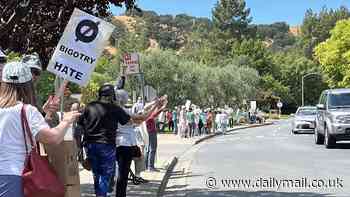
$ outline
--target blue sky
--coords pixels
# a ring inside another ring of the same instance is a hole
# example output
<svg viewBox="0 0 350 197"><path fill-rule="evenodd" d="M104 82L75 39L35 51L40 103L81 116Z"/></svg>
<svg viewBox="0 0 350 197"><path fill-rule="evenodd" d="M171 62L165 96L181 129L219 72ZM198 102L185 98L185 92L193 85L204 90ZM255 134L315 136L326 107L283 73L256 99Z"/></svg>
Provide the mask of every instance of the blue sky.
<svg viewBox="0 0 350 197"><path fill-rule="evenodd" d="M288 22L291 25L297 25L302 23L303 17L305 12L308 8L312 8L313 10L318 11L325 5L329 8L339 8L342 4L350 8L350 0L246 0L248 8L251 8L251 15L253 18L253 23L258 24L267 24L275 22L284 21ZM218 0L138 0L139 7L145 10L151 10L155 11L159 14L170 14L174 15L184 13L194 16L211 18L211 11ZM122 14L125 10L125 8L112 7L112 12L117 15Z"/></svg>

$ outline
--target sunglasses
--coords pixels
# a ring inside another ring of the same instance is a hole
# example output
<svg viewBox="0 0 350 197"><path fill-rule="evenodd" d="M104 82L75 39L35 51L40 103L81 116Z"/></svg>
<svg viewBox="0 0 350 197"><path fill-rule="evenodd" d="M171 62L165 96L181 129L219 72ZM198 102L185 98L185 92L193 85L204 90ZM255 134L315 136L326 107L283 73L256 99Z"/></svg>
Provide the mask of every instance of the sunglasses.
<svg viewBox="0 0 350 197"><path fill-rule="evenodd" d="M31 71L32 75L39 76L41 75L41 71L39 69L31 68Z"/></svg>

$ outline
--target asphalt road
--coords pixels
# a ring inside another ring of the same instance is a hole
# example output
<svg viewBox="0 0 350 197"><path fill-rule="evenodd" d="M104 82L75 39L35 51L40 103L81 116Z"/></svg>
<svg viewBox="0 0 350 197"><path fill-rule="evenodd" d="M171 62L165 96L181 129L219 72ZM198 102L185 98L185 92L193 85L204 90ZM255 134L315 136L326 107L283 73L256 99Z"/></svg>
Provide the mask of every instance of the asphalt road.
<svg viewBox="0 0 350 197"><path fill-rule="evenodd" d="M327 149L322 145L315 145L312 134L302 134L292 135L290 121L281 121L270 126L247 129L214 138L201 144L185 155L179 165L187 164L186 173L181 175L181 169L170 178L165 196L214 197L230 197L234 196L251 197L260 196L269 197L280 196L285 197L342 196L350 196L350 142L342 142L333 149Z"/></svg>

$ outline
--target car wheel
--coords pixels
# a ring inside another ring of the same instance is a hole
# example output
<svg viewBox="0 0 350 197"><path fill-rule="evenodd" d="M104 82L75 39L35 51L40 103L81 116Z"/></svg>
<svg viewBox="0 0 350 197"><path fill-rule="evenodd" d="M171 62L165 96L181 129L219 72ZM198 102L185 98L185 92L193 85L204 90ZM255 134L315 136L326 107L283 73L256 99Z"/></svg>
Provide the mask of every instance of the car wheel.
<svg viewBox="0 0 350 197"><path fill-rule="evenodd" d="M297 134L298 132L296 130L292 130L292 134Z"/></svg>
<svg viewBox="0 0 350 197"><path fill-rule="evenodd" d="M318 144L319 145L324 143L324 136L323 136L318 132L317 128L313 131L315 131L314 134L315 144Z"/></svg>
<svg viewBox="0 0 350 197"><path fill-rule="evenodd" d="M325 128L325 135L324 144L326 148L332 148L336 143L336 139L335 141L334 137L332 137L329 133L327 126Z"/></svg>

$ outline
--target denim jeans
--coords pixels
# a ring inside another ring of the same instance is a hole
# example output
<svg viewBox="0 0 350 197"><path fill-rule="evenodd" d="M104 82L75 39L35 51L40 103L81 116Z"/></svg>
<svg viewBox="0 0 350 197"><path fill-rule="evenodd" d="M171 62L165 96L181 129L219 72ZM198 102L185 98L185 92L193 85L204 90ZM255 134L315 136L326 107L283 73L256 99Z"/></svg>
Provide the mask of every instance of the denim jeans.
<svg viewBox="0 0 350 197"><path fill-rule="evenodd" d="M22 176L11 175L0 175L0 196L3 197L24 197L23 190Z"/></svg>
<svg viewBox="0 0 350 197"><path fill-rule="evenodd" d="M178 134L178 123L175 119L175 121L173 121L174 127L174 134Z"/></svg>
<svg viewBox="0 0 350 197"><path fill-rule="evenodd" d="M106 197L109 189L111 180L115 177L116 161L116 146L113 144L99 144L87 144L85 148L87 149L87 157L91 165L94 178L94 184L95 192L96 196L101 196Z"/></svg>
<svg viewBox="0 0 350 197"><path fill-rule="evenodd" d="M148 148L146 154L146 168L149 169L154 169L155 167L155 160L157 148L157 132L149 132L149 143Z"/></svg>
<svg viewBox="0 0 350 197"><path fill-rule="evenodd" d="M189 138L194 137L195 131L195 123L194 122L192 123L188 123L189 133L189 137L191 137Z"/></svg>

